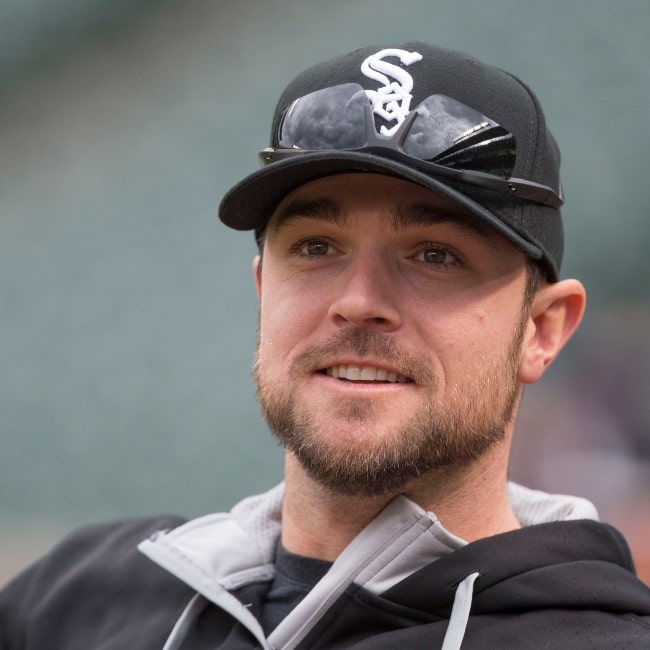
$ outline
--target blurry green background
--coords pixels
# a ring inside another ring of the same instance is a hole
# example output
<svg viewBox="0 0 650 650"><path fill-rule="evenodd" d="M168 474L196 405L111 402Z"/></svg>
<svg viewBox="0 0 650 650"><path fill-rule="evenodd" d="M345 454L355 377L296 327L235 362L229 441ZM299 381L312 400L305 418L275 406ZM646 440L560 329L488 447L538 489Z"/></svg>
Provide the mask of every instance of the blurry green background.
<svg viewBox="0 0 650 650"><path fill-rule="evenodd" d="M646 0L399 0L241 0L234 2L187 0L0 0L0 583L72 526L109 517L172 512L193 516L229 507L236 499L272 486L281 476L281 454L260 420L251 383L256 307L251 277L252 236L228 231L215 217L218 200L230 185L256 167L256 152L266 144L273 105L287 81L307 65L358 46L420 39L461 49L520 75L537 91L562 150L567 242L564 275L580 276L591 295L586 325L559 364L526 396L512 476L536 488L587 495L634 541L648 522L650 450L650 179L648 173L650 94L650 2Z"/></svg>

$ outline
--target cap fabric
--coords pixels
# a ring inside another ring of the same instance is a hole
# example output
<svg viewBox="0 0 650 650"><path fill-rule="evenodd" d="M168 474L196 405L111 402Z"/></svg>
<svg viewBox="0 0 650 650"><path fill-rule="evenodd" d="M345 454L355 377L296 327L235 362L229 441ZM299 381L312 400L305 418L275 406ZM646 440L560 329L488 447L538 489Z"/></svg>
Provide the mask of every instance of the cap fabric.
<svg viewBox="0 0 650 650"><path fill-rule="evenodd" d="M484 114L512 133L516 140L517 152L513 176L549 186L559 193L559 150L546 124L539 102L530 89L514 76L463 53L418 42L396 45L366 47L309 68L295 78L280 97L273 119L272 134L276 130L286 109L297 99L317 90L346 83L359 83L365 90L374 91L389 83L405 84L404 90L413 96L409 106L414 107L431 95L446 95ZM540 261L550 280L557 281L563 252L563 230L560 210L438 176L433 172L424 172L409 165L408 161L385 158L376 153L328 150L305 153L273 163L251 174L228 191L219 206L219 217L226 225L239 230L262 230L278 203L292 190L305 183L329 175L356 172L373 172L398 177L418 184L442 194L497 231L532 258Z"/></svg>

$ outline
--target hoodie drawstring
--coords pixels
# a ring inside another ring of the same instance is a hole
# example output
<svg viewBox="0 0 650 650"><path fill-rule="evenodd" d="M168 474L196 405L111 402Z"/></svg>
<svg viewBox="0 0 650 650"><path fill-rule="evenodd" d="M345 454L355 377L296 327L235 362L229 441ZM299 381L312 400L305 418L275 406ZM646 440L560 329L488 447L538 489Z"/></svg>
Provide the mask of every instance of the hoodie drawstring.
<svg viewBox="0 0 650 650"><path fill-rule="evenodd" d="M162 650L178 650L185 639L191 626L196 620L208 604L208 600L204 598L201 594L197 593L191 599L180 617L174 626Z"/></svg>
<svg viewBox="0 0 650 650"><path fill-rule="evenodd" d="M479 576L479 572L474 572L460 582L456 591L447 630L441 650L460 650L468 623L473 596L473 586L475 581ZM179 650L188 633L189 629L208 604L208 600L204 598L201 594L197 593L189 602L182 614L174 626L162 650Z"/></svg>
<svg viewBox="0 0 650 650"><path fill-rule="evenodd" d="M476 572L467 576L458 586L455 596L448 627L441 650L460 650L468 623L473 596L473 587L475 580L479 577L480 573Z"/></svg>

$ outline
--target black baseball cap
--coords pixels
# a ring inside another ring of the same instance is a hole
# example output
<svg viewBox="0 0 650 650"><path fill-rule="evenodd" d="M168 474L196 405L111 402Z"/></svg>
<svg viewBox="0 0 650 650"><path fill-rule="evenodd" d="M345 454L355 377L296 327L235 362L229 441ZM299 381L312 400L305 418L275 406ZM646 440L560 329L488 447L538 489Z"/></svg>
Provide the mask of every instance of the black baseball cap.
<svg viewBox="0 0 650 650"><path fill-rule="evenodd" d="M461 52L418 42L365 47L306 69L289 84L277 103L272 125L270 147L259 153L263 166L230 189L220 203L219 218L233 229L263 231L275 207L290 191L316 178L343 173L372 172L401 178L440 193L500 233L541 265L550 281L557 281L563 252L562 193L559 176L560 154L554 139L547 128L541 106L532 91L515 76Z"/></svg>

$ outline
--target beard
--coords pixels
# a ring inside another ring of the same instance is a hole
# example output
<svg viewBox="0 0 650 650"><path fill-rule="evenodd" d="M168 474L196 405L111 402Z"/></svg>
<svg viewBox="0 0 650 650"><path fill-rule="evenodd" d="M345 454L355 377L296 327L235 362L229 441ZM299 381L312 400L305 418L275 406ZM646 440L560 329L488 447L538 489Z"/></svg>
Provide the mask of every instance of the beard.
<svg viewBox="0 0 650 650"><path fill-rule="evenodd" d="M362 441L337 442L328 431L332 424L310 412L292 390L288 392L278 387L264 361L258 343L254 371L255 382L263 416L271 431L286 449L293 453L309 476L327 489L346 496L373 497L400 492L411 481L437 468L467 466L483 456L505 437L506 428L513 418L520 391L517 374L526 320L522 317L509 346L489 362L480 359L460 382L448 388L444 401L435 395L440 382L423 358L399 349L391 338L377 331L354 329L342 330L329 341L310 347L292 363L289 373L293 385L315 368L322 366L323 360L349 354L361 359L368 355L394 365L400 373L412 379L424 395L423 404L380 436L362 437ZM375 399L351 398L335 403L337 415L344 417L349 425L364 428L381 406Z"/></svg>

